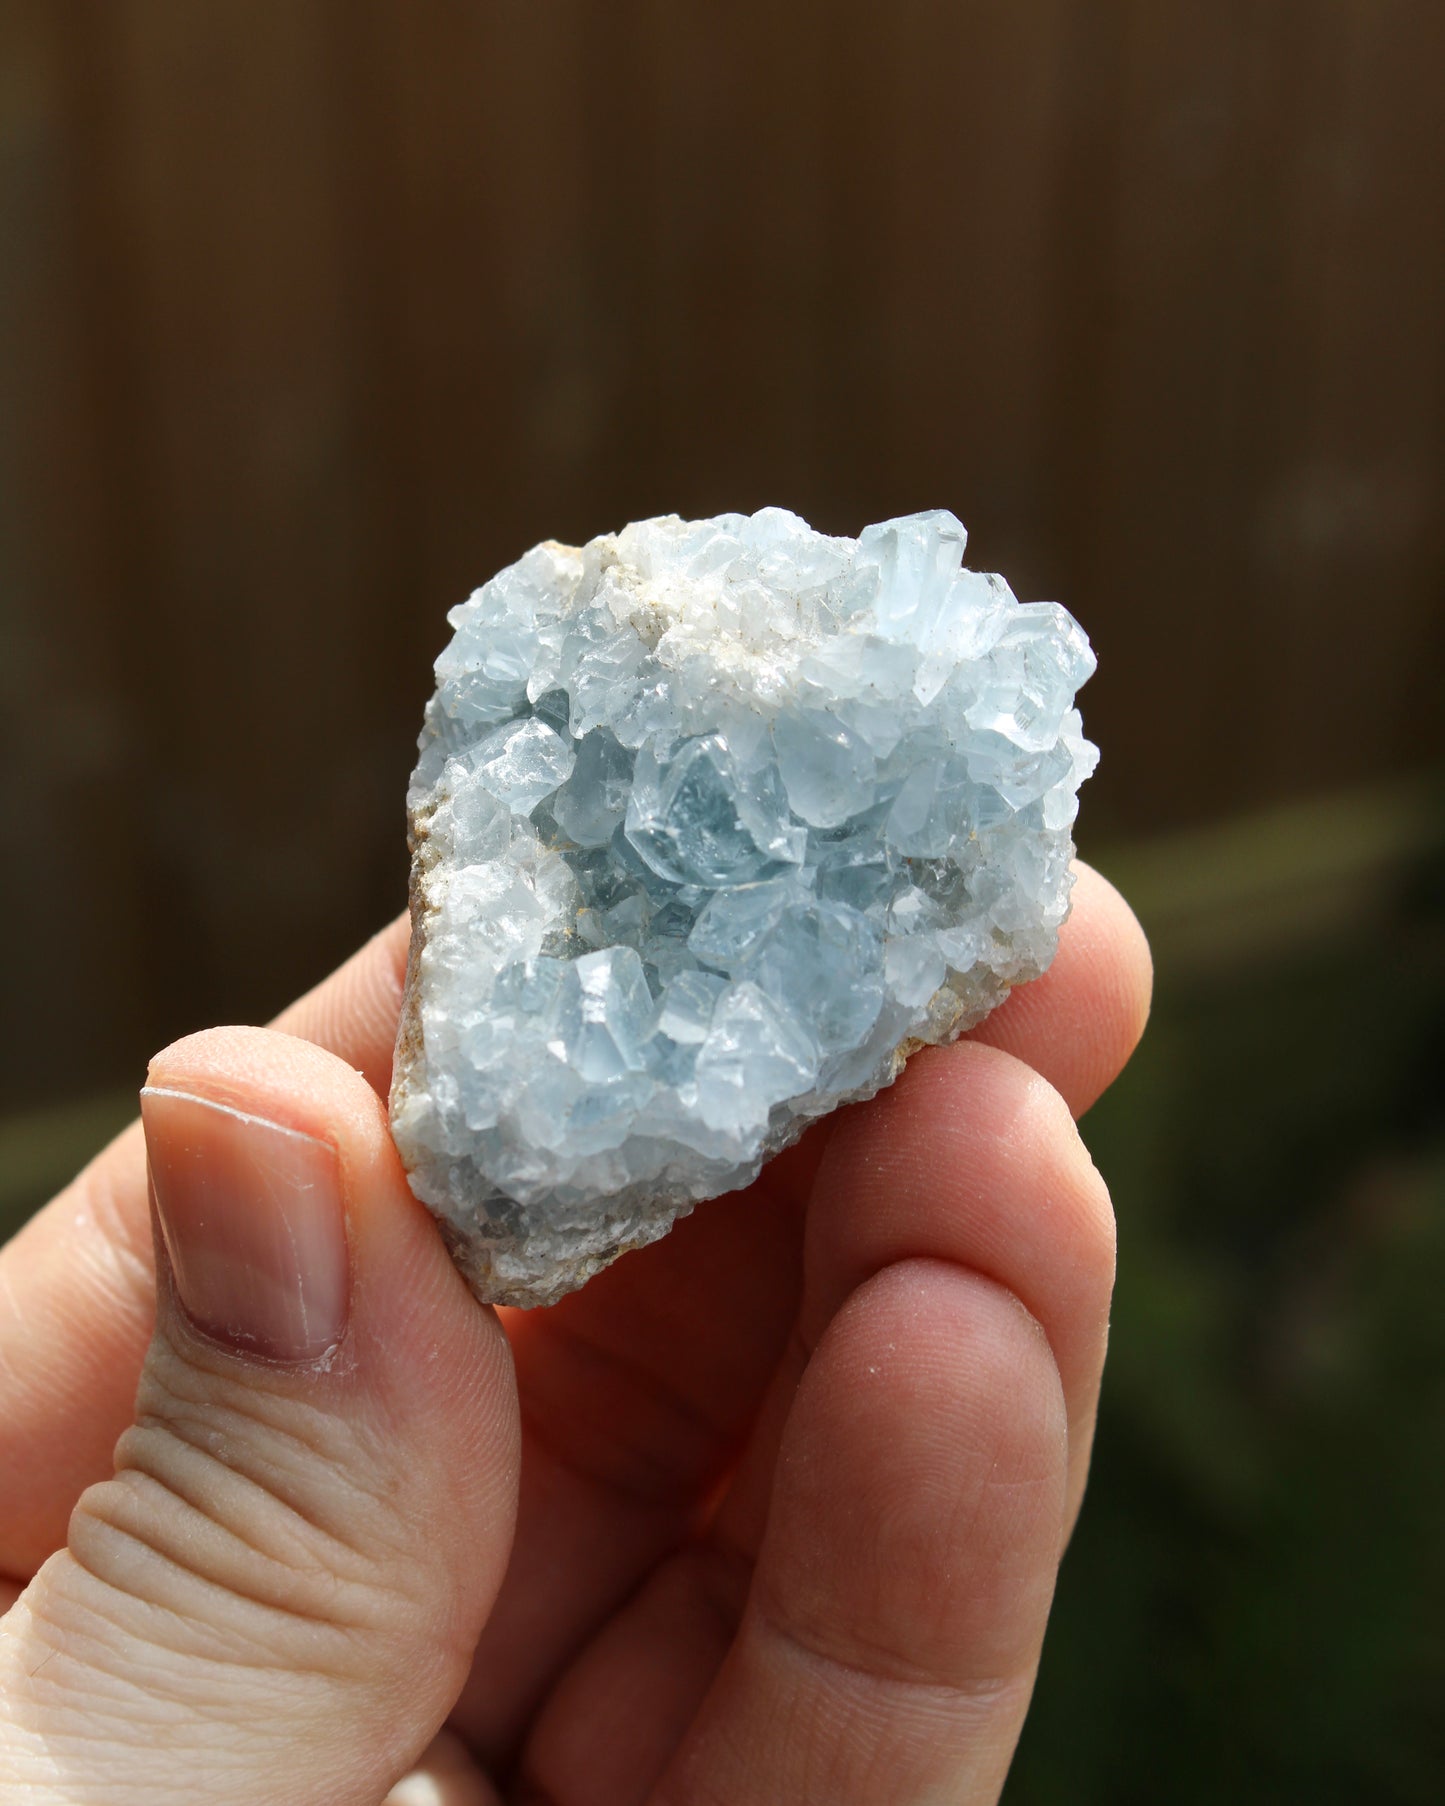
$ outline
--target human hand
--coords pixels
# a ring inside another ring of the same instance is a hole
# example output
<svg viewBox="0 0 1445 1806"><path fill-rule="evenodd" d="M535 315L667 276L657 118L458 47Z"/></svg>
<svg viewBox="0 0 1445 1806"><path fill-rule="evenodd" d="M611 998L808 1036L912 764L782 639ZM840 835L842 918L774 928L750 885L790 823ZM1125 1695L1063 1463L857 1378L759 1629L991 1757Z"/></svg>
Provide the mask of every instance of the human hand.
<svg viewBox="0 0 1445 1806"><path fill-rule="evenodd" d="M383 1109L406 937L396 923L269 1030L215 1030L176 1044L152 1063L146 1127L170 1255L155 1282L142 1129L128 1130L0 1254L0 1572L10 1577L0 1621L0 1791L7 1801L247 1803L628 1806L878 1806L996 1799L1027 1707L1058 1562L1084 1487L1107 1325L1114 1241L1107 1195L1071 1125L1133 1050L1148 1010L1149 958L1136 922L1109 885L1083 867L1056 963L962 1043L916 1056L895 1088L817 1128L747 1191L715 1201L548 1312L490 1312L475 1306L400 1172Z"/></svg>

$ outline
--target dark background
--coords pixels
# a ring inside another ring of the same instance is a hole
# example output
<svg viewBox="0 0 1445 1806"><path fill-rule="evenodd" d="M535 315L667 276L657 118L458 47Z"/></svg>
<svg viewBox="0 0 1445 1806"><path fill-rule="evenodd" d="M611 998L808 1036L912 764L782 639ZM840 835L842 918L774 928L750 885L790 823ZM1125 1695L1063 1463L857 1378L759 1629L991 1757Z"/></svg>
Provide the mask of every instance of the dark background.
<svg viewBox="0 0 1445 1806"><path fill-rule="evenodd" d="M917 507L952 506L972 529L970 560L1075 610L1101 654L1084 713L1104 760L1084 799L1080 846L1134 896L1160 957L1157 1018L1133 1070L1085 1127L1121 1209L1123 1271L1094 1490L1071 1556L1011 1802L1434 1801L1445 1754L1431 1732L1445 1689L1445 1118L1445 792L1445 6L1436 0L237 0L0 0L0 932L1 1212L15 1222L126 1112L150 1050L206 1022L264 1019L402 905L404 779L448 605L540 537L581 539L643 515L786 504L835 532Z"/></svg>

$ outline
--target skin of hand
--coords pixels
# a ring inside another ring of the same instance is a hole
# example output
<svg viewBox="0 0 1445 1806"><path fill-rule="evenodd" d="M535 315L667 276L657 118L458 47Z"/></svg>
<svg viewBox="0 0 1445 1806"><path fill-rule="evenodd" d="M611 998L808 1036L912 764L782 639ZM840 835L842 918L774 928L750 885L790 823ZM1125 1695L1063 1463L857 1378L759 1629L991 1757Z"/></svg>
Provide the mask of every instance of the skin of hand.
<svg viewBox="0 0 1445 1806"><path fill-rule="evenodd" d="M714 1201L547 1312L477 1307L400 1170L384 1112L405 951L405 923L395 923L268 1029L215 1029L174 1044L152 1062L141 1123L124 1133L0 1253L0 1608L0 1794L7 1802L283 1806L889 1806L996 1801L1028 1706L1059 1561L1085 1486L1115 1263L1113 1212L1073 1123L1128 1060L1148 1013L1152 969L1139 925L1112 886L1082 865L1056 963L960 1043L916 1055L895 1087L820 1124L746 1191Z"/></svg>

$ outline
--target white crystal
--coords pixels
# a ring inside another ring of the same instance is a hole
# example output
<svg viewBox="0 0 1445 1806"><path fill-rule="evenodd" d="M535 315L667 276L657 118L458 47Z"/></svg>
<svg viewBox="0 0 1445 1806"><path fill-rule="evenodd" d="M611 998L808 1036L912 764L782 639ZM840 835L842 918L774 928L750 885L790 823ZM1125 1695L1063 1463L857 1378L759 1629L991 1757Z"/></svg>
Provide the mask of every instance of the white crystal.
<svg viewBox="0 0 1445 1806"><path fill-rule="evenodd" d="M822 535L783 509L749 516L641 521L579 549L540 545L453 610L408 799L413 850L413 940L392 1100L393 1130L414 1190L434 1209L479 1296L517 1304L549 1303L626 1250L654 1240L697 1201L744 1184L813 1118L892 1081L913 1047L954 1037L1050 961L1067 907L1077 789L1096 763L1072 700L1094 665L1084 633L1057 604L1019 604L1001 578L963 570L964 528L945 511L880 523L853 540Z"/></svg>

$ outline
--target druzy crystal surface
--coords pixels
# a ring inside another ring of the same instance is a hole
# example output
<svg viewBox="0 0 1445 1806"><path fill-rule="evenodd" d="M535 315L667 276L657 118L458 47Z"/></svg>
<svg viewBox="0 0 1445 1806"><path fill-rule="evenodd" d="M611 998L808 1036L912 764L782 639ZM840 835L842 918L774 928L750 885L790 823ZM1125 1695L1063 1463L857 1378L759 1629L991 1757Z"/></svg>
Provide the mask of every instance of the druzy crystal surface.
<svg viewBox="0 0 1445 1806"><path fill-rule="evenodd" d="M697 1202L745 1184L815 1117L890 1083L914 1048L954 1037L1050 962L1067 908L1077 788L1096 763L1073 700L1095 662L1082 630L1056 603L1019 604L1002 578L963 569L964 527L945 511L886 521L852 539L822 535L784 509L698 521L650 519L578 548L540 544L453 610L408 799L413 856L412 949L392 1100L393 1133L415 1191L435 1212L478 1295L519 1305L552 1302L623 1252L656 1239Z"/></svg>

